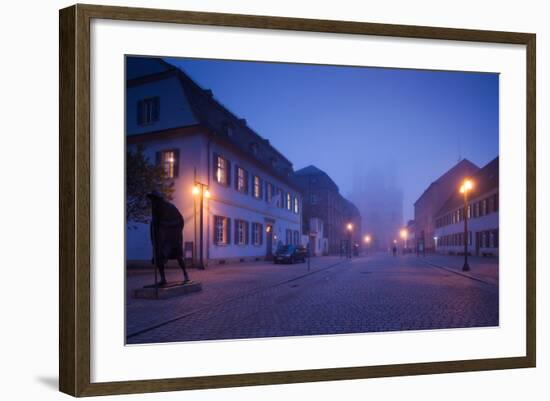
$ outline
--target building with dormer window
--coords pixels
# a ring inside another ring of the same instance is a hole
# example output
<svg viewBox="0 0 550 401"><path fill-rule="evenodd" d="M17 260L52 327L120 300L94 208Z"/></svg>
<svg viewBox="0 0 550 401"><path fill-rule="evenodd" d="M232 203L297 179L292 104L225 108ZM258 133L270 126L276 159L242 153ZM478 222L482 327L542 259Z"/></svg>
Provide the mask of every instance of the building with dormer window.
<svg viewBox="0 0 550 401"><path fill-rule="evenodd" d="M246 120L239 118L216 100L211 90L202 88L181 70L159 58L127 57L126 116L126 140L129 151L141 145L150 162L162 165L175 187L172 201L185 218L184 239L186 252L191 250L195 261L200 253L201 244L205 262L222 262L270 258L277 246L287 243L297 243L301 240L302 200L300 190L292 180L293 167L291 162L266 140L248 126ZM147 224L128 222L127 243L127 260L150 260L152 253ZM200 224L200 195L207 192L192 191L197 185L208 190L209 198L203 197L203 225Z"/></svg>

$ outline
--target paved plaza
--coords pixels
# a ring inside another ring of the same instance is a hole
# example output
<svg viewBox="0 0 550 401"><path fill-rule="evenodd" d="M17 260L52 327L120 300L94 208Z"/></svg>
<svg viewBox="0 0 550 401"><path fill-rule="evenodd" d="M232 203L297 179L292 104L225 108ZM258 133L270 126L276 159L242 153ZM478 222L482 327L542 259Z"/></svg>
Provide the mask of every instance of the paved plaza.
<svg viewBox="0 0 550 401"><path fill-rule="evenodd" d="M128 344L180 341L229 339L411 330L498 326L499 322L498 259L470 257L471 272L463 273L460 268L464 259L453 256L440 256L392 255L380 253L349 259L334 257L311 258L311 264L277 265L265 261L211 266L206 270L190 269L191 279L202 282L203 291L165 300L133 299L132 290L152 282L153 270L129 269L127 275L127 298L126 311ZM168 269L168 281L181 279L181 270Z"/></svg>

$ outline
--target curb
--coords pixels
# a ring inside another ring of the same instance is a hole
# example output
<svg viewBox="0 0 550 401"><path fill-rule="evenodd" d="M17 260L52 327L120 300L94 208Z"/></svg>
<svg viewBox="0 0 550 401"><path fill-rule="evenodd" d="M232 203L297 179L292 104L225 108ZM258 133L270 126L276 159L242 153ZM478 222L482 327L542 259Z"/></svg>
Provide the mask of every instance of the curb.
<svg viewBox="0 0 550 401"><path fill-rule="evenodd" d="M473 276L466 273L460 272L455 269L425 261L422 261L422 262L431 266L434 267L447 271L470 279L476 281L489 285L496 286L498 287L498 284L493 283Z"/></svg>

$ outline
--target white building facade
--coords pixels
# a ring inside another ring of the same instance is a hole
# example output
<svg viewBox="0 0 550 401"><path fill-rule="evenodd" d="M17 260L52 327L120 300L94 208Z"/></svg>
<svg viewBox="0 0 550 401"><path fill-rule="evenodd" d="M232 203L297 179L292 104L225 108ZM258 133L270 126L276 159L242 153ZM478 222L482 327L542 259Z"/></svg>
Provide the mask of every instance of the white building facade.
<svg viewBox="0 0 550 401"><path fill-rule="evenodd" d="M196 262L202 250L204 264L269 259L278 246L284 244L297 244L301 243L302 199L300 191L292 181L292 164L265 139L249 128L244 120L238 118L213 98L212 92L201 88L180 70L159 59L128 57L127 62L127 147L130 152L140 146L150 163L160 164L174 184L173 202L185 219L184 238L186 257L190 253ZM148 224L127 224L127 260L147 260L152 257Z"/></svg>
<svg viewBox="0 0 550 401"><path fill-rule="evenodd" d="M436 225L434 240L436 244L436 252L447 254L464 254L464 241L467 240L468 254L482 256L498 256L499 252L499 193L498 188L499 178L498 157L497 157L471 177L474 187L469 197L466 211L468 218L468 235L464 236L464 200L461 194L456 194L451 197L435 217Z"/></svg>

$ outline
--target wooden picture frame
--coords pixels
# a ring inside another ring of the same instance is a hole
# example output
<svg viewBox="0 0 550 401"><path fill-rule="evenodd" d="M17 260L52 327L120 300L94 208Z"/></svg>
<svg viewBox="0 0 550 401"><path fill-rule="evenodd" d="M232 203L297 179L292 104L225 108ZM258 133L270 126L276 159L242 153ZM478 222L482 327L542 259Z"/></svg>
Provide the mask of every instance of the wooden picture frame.
<svg viewBox="0 0 550 401"><path fill-rule="evenodd" d="M536 305L535 248L536 244L535 131L536 109L535 102L536 34L412 26L230 14L85 5L75 5L61 10L59 19L60 35L60 115L60 193L59 211L60 215L59 359L59 387L62 392L75 396L84 396L165 391L353 379L534 367L536 362ZM526 356L514 357L389 365L272 372L111 382L92 383L90 379L91 346L90 321L90 215L90 20L101 19L191 24L199 25L383 36L526 45L527 94L526 138L527 144L527 202L526 317Z"/></svg>

